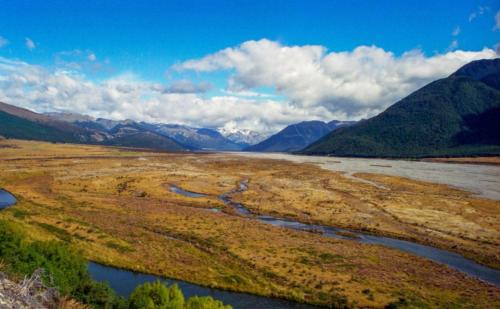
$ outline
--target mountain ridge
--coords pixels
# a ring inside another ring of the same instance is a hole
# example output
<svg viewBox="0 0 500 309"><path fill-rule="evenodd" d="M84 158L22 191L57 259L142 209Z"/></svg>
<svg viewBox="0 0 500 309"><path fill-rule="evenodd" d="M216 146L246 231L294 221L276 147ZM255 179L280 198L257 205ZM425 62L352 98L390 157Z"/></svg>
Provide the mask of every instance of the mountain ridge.
<svg viewBox="0 0 500 309"><path fill-rule="evenodd" d="M470 62L448 77L432 82L397 102L378 115L351 127L342 128L327 135L297 153L303 154L372 157L418 157L441 156L486 155L500 155L500 127L495 119L499 119L500 95L496 82L500 74L500 59Z"/></svg>
<svg viewBox="0 0 500 309"><path fill-rule="evenodd" d="M289 125L280 131L261 142L255 145L245 148L244 151L269 152L291 152L299 150L303 148L332 131L340 127L352 124L354 122L344 122L336 120L325 122L317 120L311 120Z"/></svg>
<svg viewBox="0 0 500 309"><path fill-rule="evenodd" d="M78 125L78 122L74 122L62 121L46 115L33 112L29 110L0 102L0 135L9 138L35 140L55 142L106 145L145 148L152 148L169 151L182 151L191 150L171 139L152 132L141 132L133 127L127 132L112 132Z"/></svg>

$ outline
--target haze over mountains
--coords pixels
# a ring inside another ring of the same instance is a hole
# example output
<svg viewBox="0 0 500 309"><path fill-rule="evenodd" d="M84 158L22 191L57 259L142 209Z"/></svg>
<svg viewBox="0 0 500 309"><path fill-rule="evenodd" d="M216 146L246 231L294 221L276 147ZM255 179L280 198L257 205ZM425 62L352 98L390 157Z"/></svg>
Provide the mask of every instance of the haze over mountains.
<svg viewBox="0 0 500 309"><path fill-rule="evenodd" d="M401 100L377 116L361 122L354 126L338 129L305 148L301 153L306 154L347 156L382 157L416 157L433 156L500 155L500 58L491 60L481 60L472 62L464 66L448 77L432 82Z"/></svg>

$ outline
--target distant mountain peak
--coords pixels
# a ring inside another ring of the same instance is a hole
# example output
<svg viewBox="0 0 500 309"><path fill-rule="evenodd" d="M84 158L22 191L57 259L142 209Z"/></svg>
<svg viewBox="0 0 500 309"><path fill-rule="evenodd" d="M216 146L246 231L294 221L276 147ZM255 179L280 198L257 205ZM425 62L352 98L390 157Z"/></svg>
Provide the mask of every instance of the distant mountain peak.
<svg viewBox="0 0 500 309"><path fill-rule="evenodd" d="M495 59L486 59L473 61L463 66L450 76L451 77L456 76L462 76L471 78L475 80L483 82L489 86L498 90L500 90L500 57Z"/></svg>
<svg viewBox="0 0 500 309"><path fill-rule="evenodd" d="M238 128L235 122L230 122L223 127L216 129L221 134L226 138L236 143L241 144L247 146L256 144L260 142L266 138L266 135L247 129L242 129Z"/></svg>
<svg viewBox="0 0 500 309"><path fill-rule="evenodd" d="M303 121L299 123L289 125L279 132L257 144L246 148L245 151L277 152L292 152L302 149L332 131L340 127L353 124L355 122L349 121L340 121L334 120L327 123L317 120L312 120L308 121Z"/></svg>

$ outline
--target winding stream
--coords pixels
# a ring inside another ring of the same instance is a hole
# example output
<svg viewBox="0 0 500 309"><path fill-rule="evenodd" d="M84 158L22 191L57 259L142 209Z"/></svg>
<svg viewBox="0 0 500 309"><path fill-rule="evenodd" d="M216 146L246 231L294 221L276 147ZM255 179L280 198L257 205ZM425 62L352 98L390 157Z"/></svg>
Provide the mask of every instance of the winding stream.
<svg viewBox="0 0 500 309"><path fill-rule="evenodd" d="M17 202L15 197L10 193L9 192L2 189L0 189L0 210L13 205Z"/></svg>
<svg viewBox="0 0 500 309"><path fill-rule="evenodd" d="M236 309L252 309L256 308L269 309L287 308L298 309L313 309L318 307L310 305L275 298L260 296L244 293L234 292L211 288L187 282L181 280L167 279L163 277L126 270L91 262L89 262L88 267L89 272L93 280L107 282L112 289L115 290L118 295L126 297L139 285L148 282L159 280L168 285L177 284L181 289L186 298L193 296L210 296L232 306ZM16 198L10 193L0 188L0 210L13 205L17 202ZM203 197L204 195L182 190L174 186L171 190L177 193L192 197Z"/></svg>
<svg viewBox="0 0 500 309"><path fill-rule="evenodd" d="M255 218L264 223L291 229L312 231L320 233L324 236L359 241L365 243L378 244L408 252L449 266L470 275L500 286L500 271L480 265L457 254L443 250L402 240L365 234L353 231L320 225L307 224L291 220L261 215L255 217L243 204L232 202L230 198L232 194L245 191L248 187L247 182L241 182L238 188L218 197L226 204L232 207L243 216ZM136 286L145 282L159 280L167 284L178 284L186 297L195 296L211 296L233 306L235 308L247 309L260 308L266 309L283 308L311 309L316 307L280 299L258 296L250 294L233 292L205 287L179 280L168 279L158 276L135 272L90 262L88 268L93 279L99 281L106 281L120 296L128 296ZM15 204L17 199L10 193L0 188L0 210ZM205 197L208 195L183 190L172 185L170 191L194 198ZM353 236L349 237L344 236L346 232Z"/></svg>
<svg viewBox="0 0 500 309"><path fill-rule="evenodd" d="M248 185L246 181L240 182L238 188L227 193L220 195L219 199L232 207L241 215L254 218L264 223L297 230L311 231L323 235L321 236L343 239L347 239L364 243L383 245L387 247L398 249L418 256L427 258L431 260L448 266L469 275L494 284L500 287L500 271L477 263L462 256L456 253L433 247L394 238L372 235L350 230L321 225L303 223L288 219L284 219L266 215L254 215L243 204L232 202L230 196L233 194L242 192L248 189ZM195 192L186 191L190 194L185 196L190 196Z"/></svg>
<svg viewBox="0 0 500 309"><path fill-rule="evenodd" d="M93 279L97 281L106 281L119 295L127 297L138 285L148 282L159 280L168 285L177 284L186 298L193 296L210 296L232 306L236 309L253 309L257 308L268 309L280 308L307 309L319 308L314 306L289 301L280 299L265 297L243 293L232 292L219 289L215 289L194 284L179 280L169 279L157 276L120 269L90 262L88 269Z"/></svg>

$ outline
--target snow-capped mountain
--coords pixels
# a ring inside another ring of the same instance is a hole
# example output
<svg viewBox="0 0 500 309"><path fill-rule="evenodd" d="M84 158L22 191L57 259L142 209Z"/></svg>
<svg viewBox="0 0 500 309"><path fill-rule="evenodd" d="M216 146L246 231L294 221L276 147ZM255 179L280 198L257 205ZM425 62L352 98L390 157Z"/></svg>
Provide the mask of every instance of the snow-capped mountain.
<svg viewBox="0 0 500 309"><path fill-rule="evenodd" d="M142 126L160 134L167 136L185 145L203 150L211 150L234 151L241 150L243 146L226 138L215 130L206 128L196 128L183 125L171 124L150 124L142 122Z"/></svg>
<svg viewBox="0 0 500 309"><path fill-rule="evenodd" d="M184 125L156 123L137 122L128 119L120 121L101 118L95 119L89 116L69 113L51 113L47 115L58 120L71 123L81 128L100 132L107 135L110 139L114 137L119 137L132 135L136 136L138 133L151 135L153 133L173 140L188 149L196 150L225 151L238 151L246 147L259 142L266 137L254 131L243 129L237 129L235 123L231 123L227 126L218 130L207 128L197 128Z"/></svg>
<svg viewBox="0 0 500 309"><path fill-rule="evenodd" d="M266 139L267 136L257 132L247 129L241 129L237 128L235 123L229 123L223 127L217 129L219 133L228 139L238 144L248 146L256 144Z"/></svg>

